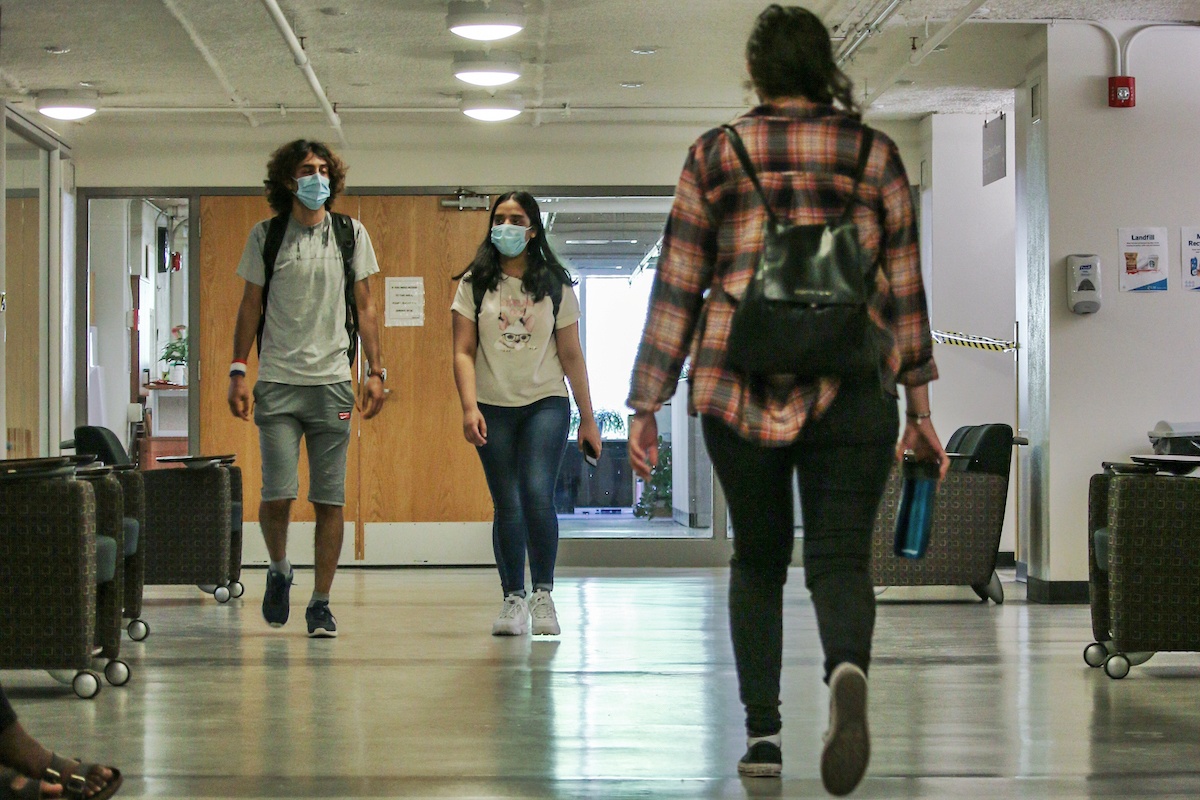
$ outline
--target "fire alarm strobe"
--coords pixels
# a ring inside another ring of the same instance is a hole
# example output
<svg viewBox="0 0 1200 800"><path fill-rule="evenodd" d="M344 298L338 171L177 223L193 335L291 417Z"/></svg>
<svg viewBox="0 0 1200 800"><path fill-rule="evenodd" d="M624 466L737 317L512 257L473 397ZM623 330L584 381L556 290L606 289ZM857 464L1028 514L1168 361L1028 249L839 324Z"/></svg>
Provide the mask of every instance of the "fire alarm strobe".
<svg viewBox="0 0 1200 800"><path fill-rule="evenodd" d="M1117 76L1109 78L1109 106L1116 108L1130 108L1135 106L1135 79L1131 76Z"/></svg>

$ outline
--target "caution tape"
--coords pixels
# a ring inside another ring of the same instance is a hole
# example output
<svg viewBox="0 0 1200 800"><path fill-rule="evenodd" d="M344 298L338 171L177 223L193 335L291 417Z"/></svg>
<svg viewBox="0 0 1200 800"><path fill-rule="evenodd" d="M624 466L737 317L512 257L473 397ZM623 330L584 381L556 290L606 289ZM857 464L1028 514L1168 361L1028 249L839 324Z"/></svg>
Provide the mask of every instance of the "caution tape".
<svg viewBox="0 0 1200 800"><path fill-rule="evenodd" d="M1015 342L996 339L990 337L978 336L954 332L932 330L932 337L937 343L1001 352L1011 352L1018 349L1018 344Z"/></svg>

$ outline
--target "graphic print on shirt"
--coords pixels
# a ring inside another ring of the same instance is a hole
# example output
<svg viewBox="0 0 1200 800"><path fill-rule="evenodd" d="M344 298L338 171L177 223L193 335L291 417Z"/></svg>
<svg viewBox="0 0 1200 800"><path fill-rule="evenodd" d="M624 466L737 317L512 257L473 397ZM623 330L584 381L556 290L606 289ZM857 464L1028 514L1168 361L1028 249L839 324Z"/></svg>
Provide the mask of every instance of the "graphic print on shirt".
<svg viewBox="0 0 1200 800"><path fill-rule="evenodd" d="M496 348L504 352L513 352L525 349L536 350L536 346L531 341L535 323L533 313L533 304L530 297L522 293L519 297L501 296L499 319L500 336L496 343Z"/></svg>

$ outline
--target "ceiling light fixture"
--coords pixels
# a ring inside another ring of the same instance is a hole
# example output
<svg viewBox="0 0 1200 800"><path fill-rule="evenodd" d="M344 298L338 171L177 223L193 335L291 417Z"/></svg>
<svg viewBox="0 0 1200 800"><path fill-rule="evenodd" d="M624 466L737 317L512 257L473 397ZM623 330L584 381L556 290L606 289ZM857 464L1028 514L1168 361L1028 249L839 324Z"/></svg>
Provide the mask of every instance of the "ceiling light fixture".
<svg viewBox="0 0 1200 800"><path fill-rule="evenodd" d="M495 95L482 94L463 97L460 107L464 114L474 119L487 122L495 122L507 120L517 116L525 109L523 99L520 94L502 93Z"/></svg>
<svg viewBox="0 0 1200 800"><path fill-rule="evenodd" d="M79 90L48 90L37 93L35 103L37 110L44 115L55 119L70 121L82 119L92 115L96 112L98 95L95 91Z"/></svg>
<svg viewBox="0 0 1200 800"><path fill-rule="evenodd" d="M493 41L510 37L524 29L526 22L523 4L509 0L493 0L489 3L467 0L455 0L450 3L447 18L447 27L455 34L464 38L480 41Z"/></svg>
<svg viewBox="0 0 1200 800"><path fill-rule="evenodd" d="M644 83L640 81L624 81L619 84L622 88L631 89L639 89L644 87Z"/></svg>
<svg viewBox="0 0 1200 800"><path fill-rule="evenodd" d="M639 46L631 49L631 53L637 55L653 55L658 52L658 48L656 46L646 45L644 46Z"/></svg>
<svg viewBox="0 0 1200 800"><path fill-rule="evenodd" d="M488 87L499 86L513 82L521 76L522 68L520 57L514 53L491 52L493 53L456 53L453 62L453 72L458 79L473 85Z"/></svg>

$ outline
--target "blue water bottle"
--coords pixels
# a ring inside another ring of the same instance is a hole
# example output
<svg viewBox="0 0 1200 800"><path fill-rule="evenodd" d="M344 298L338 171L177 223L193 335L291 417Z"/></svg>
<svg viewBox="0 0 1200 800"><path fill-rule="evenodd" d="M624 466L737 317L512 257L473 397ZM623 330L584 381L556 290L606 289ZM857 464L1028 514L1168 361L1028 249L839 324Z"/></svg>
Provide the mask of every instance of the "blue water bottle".
<svg viewBox="0 0 1200 800"><path fill-rule="evenodd" d="M939 465L935 462L919 461L910 454L906 454L902 466L903 483L899 511L896 519L894 535L894 551L897 556L913 559L922 559L926 550L932 525L935 497L939 476Z"/></svg>

